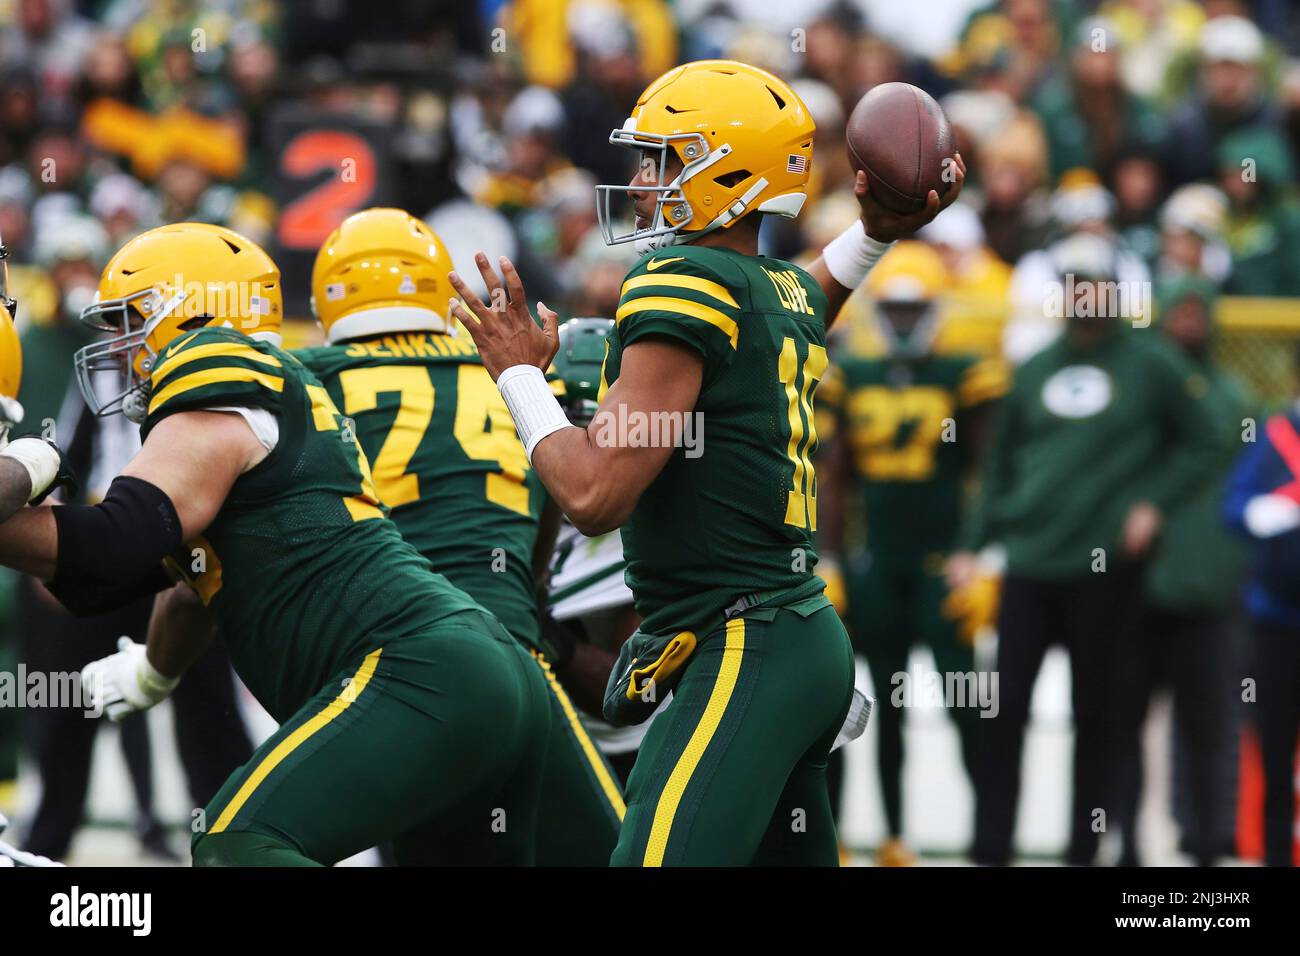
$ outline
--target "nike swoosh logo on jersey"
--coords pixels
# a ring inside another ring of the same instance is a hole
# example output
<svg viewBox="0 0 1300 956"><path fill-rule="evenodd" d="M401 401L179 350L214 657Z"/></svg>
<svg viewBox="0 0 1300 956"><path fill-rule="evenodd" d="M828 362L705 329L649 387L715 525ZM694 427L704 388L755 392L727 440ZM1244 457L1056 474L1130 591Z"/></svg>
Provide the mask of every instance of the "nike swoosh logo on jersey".
<svg viewBox="0 0 1300 956"><path fill-rule="evenodd" d="M165 357L169 358L177 352L184 348L186 344L194 338L199 333L196 331L178 343L174 344L172 348L166 352Z"/></svg>
<svg viewBox="0 0 1300 956"><path fill-rule="evenodd" d="M646 271L654 271L660 267L667 264L678 261L682 261L685 257L674 257L661 260L651 259L646 265Z"/></svg>

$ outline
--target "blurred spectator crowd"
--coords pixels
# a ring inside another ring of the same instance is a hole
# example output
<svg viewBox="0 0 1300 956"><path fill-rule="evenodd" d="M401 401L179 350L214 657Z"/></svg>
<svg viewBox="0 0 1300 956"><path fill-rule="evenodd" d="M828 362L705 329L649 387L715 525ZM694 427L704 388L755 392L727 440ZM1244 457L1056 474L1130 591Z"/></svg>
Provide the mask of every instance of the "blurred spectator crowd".
<svg viewBox="0 0 1300 956"><path fill-rule="evenodd" d="M812 201L805 216L765 231L765 252L792 258L815 251L855 215L842 139L844 118L865 90L892 79L914 82L937 95L953 122L971 173L962 205L928 236L947 256L955 290L1033 299L1010 271L1059 236L1085 229L1122 243L1125 269L1134 276L1204 275L1228 294L1279 296L1300 293L1300 209L1293 194L1300 112L1299 30L1291 4L1261 0L1002 0L981 5L951 0L970 13L942 57L911 54L904 41L873 32L869 2L791 2L755 21L752 3L609 0L397 3L380 18L361 2L281 4L263 0L9 0L0 6L3 105L0 109L0 222L27 322L45 323L84 304L84 277L63 275L65 262L87 262L94 271L128 236L161 222L188 218L222 223L274 247L279 205L270 118L292 107L379 124L393 153L393 175L378 189L381 200L428 216L454 247L483 237L520 260L531 289L577 314L610 314L628 251L604 249L594 230L593 183L625 181L627 159L605 143L647 81L678 61L716 56L741 58L793 80L819 125Z"/></svg>

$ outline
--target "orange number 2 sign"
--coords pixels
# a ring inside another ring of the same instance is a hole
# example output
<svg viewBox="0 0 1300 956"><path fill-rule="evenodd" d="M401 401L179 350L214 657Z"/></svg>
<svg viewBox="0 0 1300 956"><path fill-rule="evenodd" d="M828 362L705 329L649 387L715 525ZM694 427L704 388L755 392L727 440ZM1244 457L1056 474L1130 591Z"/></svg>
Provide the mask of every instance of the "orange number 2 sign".
<svg viewBox="0 0 1300 956"><path fill-rule="evenodd" d="M279 223L278 237L284 249L315 250L348 215L364 207L373 194L376 181L376 157L369 143L357 133L334 129L319 129L304 132L294 137L282 153L281 168L286 177L305 179L326 170L332 171L333 175L286 205Z"/></svg>

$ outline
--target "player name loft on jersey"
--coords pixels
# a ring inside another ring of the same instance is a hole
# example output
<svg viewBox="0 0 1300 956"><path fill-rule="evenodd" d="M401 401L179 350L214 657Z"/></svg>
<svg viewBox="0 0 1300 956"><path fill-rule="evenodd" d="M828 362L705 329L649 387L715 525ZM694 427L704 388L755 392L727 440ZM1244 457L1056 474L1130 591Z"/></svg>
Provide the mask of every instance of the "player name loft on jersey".
<svg viewBox="0 0 1300 956"><path fill-rule="evenodd" d="M1148 281L1120 280L1099 280L1067 273L1062 281L1047 283L1043 304L1045 316L1055 318L1110 318L1128 321L1135 327L1142 328L1150 325L1152 313L1152 283Z"/></svg>
<svg viewBox="0 0 1300 956"><path fill-rule="evenodd" d="M95 719L103 715L103 710L95 701L103 699L103 695L94 693L99 688L83 686L80 671L73 672L28 670L25 664L19 663L15 671L0 671L0 711L22 708L30 709L43 708L80 709L85 717Z"/></svg>
<svg viewBox="0 0 1300 956"><path fill-rule="evenodd" d="M168 314L192 318L202 315L210 315L243 330L255 329L271 314L272 302L261 282L253 281L206 282L186 281L183 275L177 274L170 283L159 283L154 286L152 294L142 302L142 311L151 316L159 309L167 310Z"/></svg>
<svg viewBox="0 0 1300 956"><path fill-rule="evenodd" d="M996 718L1000 710L998 699L999 676L997 671L927 671L919 672L901 671L893 674L890 681L892 688L889 702L896 708L922 707L951 709L968 707L978 709L980 718Z"/></svg>
<svg viewBox="0 0 1300 956"><path fill-rule="evenodd" d="M646 412L630 410L621 402L613 409L606 409L597 413L592 420L597 445L603 447L682 447L686 458L699 458L703 455L704 433L703 412L672 412L666 411Z"/></svg>

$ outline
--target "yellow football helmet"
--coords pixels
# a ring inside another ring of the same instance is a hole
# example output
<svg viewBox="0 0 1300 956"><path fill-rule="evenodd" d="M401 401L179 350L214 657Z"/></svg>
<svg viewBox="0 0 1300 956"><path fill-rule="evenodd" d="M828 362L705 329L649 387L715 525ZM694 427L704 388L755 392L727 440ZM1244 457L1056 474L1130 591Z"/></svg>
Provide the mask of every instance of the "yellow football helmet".
<svg viewBox="0 0 1300 956"><path fill-rule="evenodd" d="M455 332L448 314L452 290L447 277L454 264L440 239L423 221L398 208L370 208L350 215L326 240L316 256L311 279L312 307L330 343L365 335L410 331Z"/></svg>
<svg viewBox="0 0 1300 956"><path fill-rule="evenodd" d="M0 287L0 449L7 443L10 431L23 421L23 409L16 399L21 383L22 361L20 340L11 317L7 301L3 300L3 289Z"/></svg>
<svg viewBox="0 0 1300 956"><path fill-rule="evenodd" d="M918 357L928 352L937 331L937 300L950 287L950 276L945 264L938 252L924 242L907 240L895 243L867 275L865 284L869 295L874 299L878 330L890 354L896 357Z"/></svg>
<svg viewBox="0 0 1300 956"><path fill-rule="evenodd" d="M607 244L637 241L644 251L690 240L717 228L728 228L747 212L762 212L795 218L806 200L815 125L804 103L785 82L765 71L736 61L706 60L675 67L648 86L622 128L611 132L610 143L641 151L644 157L656 159L657 185L598 185L598 217ZM614 194L657 192L655 214L650 224L616 236L609 204ZM680 173L668 183L664 180L667 155L670 148L683 165Z"/></svg>
<svg viewBox="0 0 1300 956"><path fill-rule="evenodd" d="M22 366L21 343L14 324L17 303L8 293L7 250L0 239L0 448L7 444L9 432L23 420L23 410L17 399L21 383Z"/></svg>
<svg viewBox="0 0 1300 956"><path fill-rule="evenodd" d="M154 228L128 241L109 261L102 274L95 302L82 311L81 321L92 328L117 334L79 349L73 360L81 389L91 411L100 416L122 411L133 421L142 422L147 411L150 372L159 353L181 333L206 326L224 326L279 345L283 313L279 269L266 252L250 240L224 227L200 223L180 223ZM114 395L104 397L94 385L91 372L110 371L125 375L125 387Z"/></svg>

